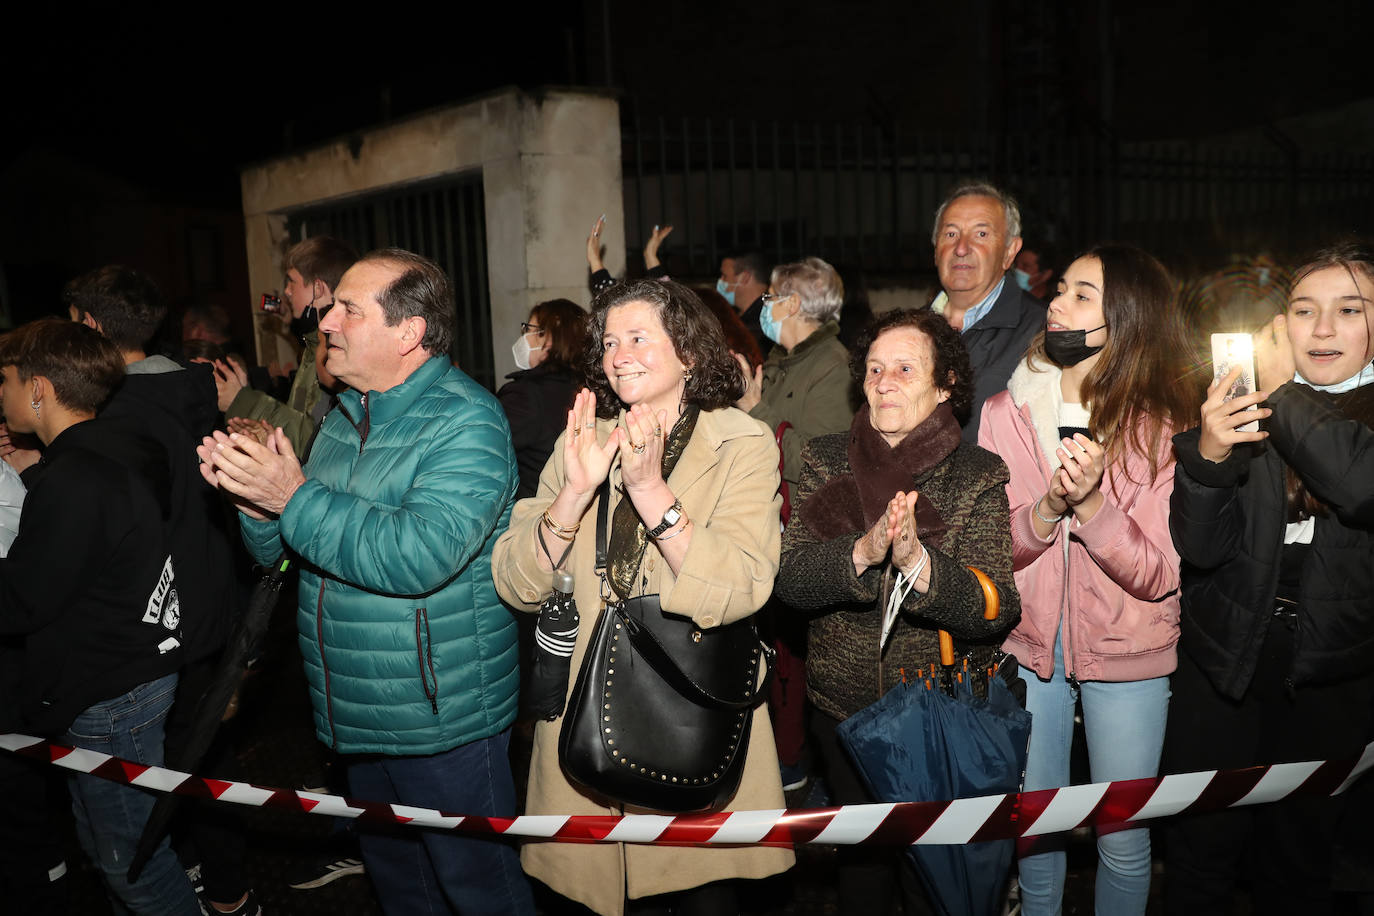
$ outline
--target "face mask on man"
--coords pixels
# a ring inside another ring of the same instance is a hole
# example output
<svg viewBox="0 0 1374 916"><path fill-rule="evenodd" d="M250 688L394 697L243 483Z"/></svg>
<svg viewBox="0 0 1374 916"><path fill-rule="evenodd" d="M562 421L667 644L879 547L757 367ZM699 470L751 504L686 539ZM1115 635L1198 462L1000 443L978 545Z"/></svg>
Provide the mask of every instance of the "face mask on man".
<svg viewBox="0 0 1374 916"><path fill-rule="evenodd" d="M528 341L528 335L521 333L512 346L512 354L517 368L521 370L528 370L532 368L530 360L531 353L536 350L542 350L546 347L533 348Z"/></svg>
<svg viewBox="0 0 1374 916"><path fill-rule="evenodd" d="M317 328L320 315L312 300L312 304L306 307L300 316L291 318L289 325L290 332L298 338L303 339Z"/></svg>
<svg viewBox="0 0 1374 916"><path fill-rule="evenodd" d="M731 307L735 307L735 291L729 283L728 285L722 276L717 282L716 287L718 292L727 302Z"/></svg>
<svg viewBox="0 0 1374 916"><path fill-rule="evenodd" d="M1102 350L1105 345L1091 346L1086 345L1086 335L1107 327L1105 324L1098 328L1086 330L1047 331L1045 335L1045 352L1049 359L1062 368L1072 367Z"/></svg>
<svg viewBox="0 0 1374 916"><path fill-rule="evenodd" d="M1028 292L1031 290L1031 277L1029 273L1019 268L1013 268L1013 276L1015 281L1020 288Z"/></svg>

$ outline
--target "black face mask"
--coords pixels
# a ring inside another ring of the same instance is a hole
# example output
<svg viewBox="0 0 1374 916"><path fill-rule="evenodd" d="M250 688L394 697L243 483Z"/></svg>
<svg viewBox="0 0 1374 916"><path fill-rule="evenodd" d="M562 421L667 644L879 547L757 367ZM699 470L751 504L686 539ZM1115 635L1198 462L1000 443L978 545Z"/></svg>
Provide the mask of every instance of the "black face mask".
<svg viewBox="0 0 1374 916"><path fill-rule="evenodd" d="M321 312L311 305L305 308L300 316L292 318L289 324L290 332L297 337L302 339L317 328Z"/></svg>
<svg viewBox="0 0 1374 916"><path fill-rule="evenodd" d="M1074 366L1103 349L1105 345L1088 346L1085 341L1088 334L1107 327L1105 324L1098 328L1087 330L1046 331L1044 344L1046 354L1051 361L1062 368L1066 368Z"/></svg>

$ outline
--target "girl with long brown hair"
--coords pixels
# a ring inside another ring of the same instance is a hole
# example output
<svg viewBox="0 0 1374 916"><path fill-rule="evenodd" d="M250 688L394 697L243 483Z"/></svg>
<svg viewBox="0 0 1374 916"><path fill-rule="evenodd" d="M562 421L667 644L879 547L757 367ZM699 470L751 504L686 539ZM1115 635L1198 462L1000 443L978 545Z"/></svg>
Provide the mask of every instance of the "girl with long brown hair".
<svg viewBox="0 0 1374 916"><path fill-rule="evenodd" d="M1169 722L1164 768L1179 772L1357 756L1374 734L1374 429L1374 253L1349 246L1321 252L1296 273L1286 310L1255 337L1258 391L1226 401L1236 370L1213 384L1201 406L1199 425L1175 438L1178 462L1170 525L1183 562L1184 647L1172 682L1178 710ZM1166 910L1172 914L1229 911L1234 887L1244 872L1250 875L1255 912L1321 914L1354 909L1333 899L1333 846L1341 816L1366 845L1370 795L1366 785L1344 796L1303 798L1177 819L1168 824ZM1253 418L1262 421L1258 431L1238 429Z"/></svg>
<svg viewBox="0 0 1374 916"><path fill-rule="evenodd" d="M1076 699L1081 696L1092 781L1154 777L1159 763L1179 630L1178 559L1168 531L1168 502L1173 483L1171 435L1186 422L1190 400L1183 384L1185 343L1168 274L1155 258L1134 247L1102 244L1069 265L1047 310L1047 325L1009 380L1008 389L985 403L978 442L1007 462L1015 581L1021 596L1022 619L1002 646L1026 668L1027 706L1033 717L1025 790L1067 786ZM1148 897L1152 861L1148 828L1099 835L1096 904L1098 913L1143 914ZM1066 865L1063 847L1054 836L1019 849L1022 910L1028 916L1060 912Z"/></svg>

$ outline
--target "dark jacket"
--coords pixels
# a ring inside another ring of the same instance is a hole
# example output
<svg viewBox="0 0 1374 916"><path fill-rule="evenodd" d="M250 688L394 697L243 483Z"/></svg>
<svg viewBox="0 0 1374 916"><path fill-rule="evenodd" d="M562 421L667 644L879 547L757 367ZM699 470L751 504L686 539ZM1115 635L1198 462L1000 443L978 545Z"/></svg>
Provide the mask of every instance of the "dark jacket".
<svg viewBox="0 0 1374 916"><path fill-rule="evenodd" d="M241 611L240 588L234 574L234 562L228 520L220 494L206 483L198 470L195 446L216 427L218 416L215 385L209 368L198 364L185 368L165 358L154 356L131 365L127 377L100 414L102 418L122 423L136 419L136 429L146 431L163 447L170 474L168 495L170 532L182 612L187 661L209 657L223 646L236 615Z"/></svg>
<svg viewBox="0 0 1374 916"><path fill-rule="evenodd" d="M976 443L983 404L987 399L1006 389L1010 376L1020 363L1036 334L1045 328L1046 305L1020 288L1012 277L1007 275L1001 292L990 311L962 336L974 373L974 396L969 420L962 431L965 442Z"/></svg>
<svg viewBox="0 0 1374 916"><path fill-rule="evenodd" d="M851 556L860 531L823 541L809 526L803 504L826 482L851 472L847 451L849 432L813 438L803 450L801 483L795 500L800 508L783 535L781 564L775 588L776 597L797 610L821 612L811 621L807 657L808 695L817 708L836 719L844 719L873 702L899 682L904 668L909 676L939 660L937 628L949 629L957 639L979 643L974 660L986 663L1001 638L1020 618L1020 604L1013 576L1005 465L998 457L976 446L961 444L944 461L913 481L913 488L935 506L947 528L939 548L928 545L931 567L930 588L925 595L910 591L884 653L878 654L883 612L875 606L890 584L890 569L871 568L856 578ZM995 622L983 620L984 597L968 566L976 566L994 580L1001 597L1001 614Z"/></svg>
<svg viewBox="0 0 1374 916"><path fill-rule="evenodd" d="M540 475L551 453L556 439L566 426L568 410L572 407L577 391L576 380L570 369L544 363L531 369L514 372L505 377L509 380L497 391L497 397L508 419L519 472L519 485L516 496L520 500L535 495Z"/></svg>
<svg viewBox="0 0 1374 916"><path fill-rule="evenodd" d="M20 707L26 726L44 734L61 733L87 707L178 670L181 663L179 612L173 563L166 546L163 506L157 495L168 487L163 449L152 439L133 432L133 424L94 419L69 427L48 445L39 463L25 476L29 489L19 533L7 558L0 559L0 635L23 636Z"/></svg>
<svg viewBox="0 0 1374 916"><path fill-rule="evenodd" d="M305 460L306 450L314 434L316 423L313 413L316 405L324 396L315 367L315 353L319 338L318 331L311 331L302 338L303 344L299 366L294 376L288 397L285 403L261 391L246 387L241 390L225 412L227 418L239 417L266 420L274 427L281 427L288 437L298 458Z"/></svg>
<svg viewBox="0 0 1374 916"><path fill-rule="evenodd" d="M1226 461L1214 464L1198 454L1199 428L1175 436L1178 459L1169 525L1182 561L1182 649L1197 663L1220 693L1237 700L1243 696L1254 675L1273 610L1286 522L1284 464L1296 469L1312 493L1331 507L1330 515L1317 517L1310 554L1301 576L1294 658L1290 679L1293 684L1335 682L1374 671L1374 509L1374 430L1341 414L1333 398L1293 381L1279 387L1269 399L1268 440L1236 447ZM1374 398L1374 390L1365 387L1341 398Z"/></svg>

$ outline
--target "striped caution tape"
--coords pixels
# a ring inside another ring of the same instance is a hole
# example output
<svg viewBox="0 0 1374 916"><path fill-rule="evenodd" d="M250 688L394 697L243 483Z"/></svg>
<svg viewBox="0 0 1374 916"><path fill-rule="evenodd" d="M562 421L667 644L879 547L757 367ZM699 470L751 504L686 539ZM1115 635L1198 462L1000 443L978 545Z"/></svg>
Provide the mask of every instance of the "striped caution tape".
<svg viewBox="0 0 1374 916"><path fill-rule="evenodd" d="M871 804L812 809L775 809L692 815L526 815L513 818L455 815L430 809L357 800L334 795L278 789L196 776L164 768L140 765L89 750L76 749L21 734L0 734L0 749L106 779L157 791L252 806L358 819L363 822L408 824L482 836L498 835L583 843L619 842L684 846L735 845L793 846L798 844L947 845L1056 833L1087 825L1136 824L1167 816L1279 801L1290 796L1339 795L1374 764L1374 741L1356 757L1176 775L948 801Z"/></svg>

